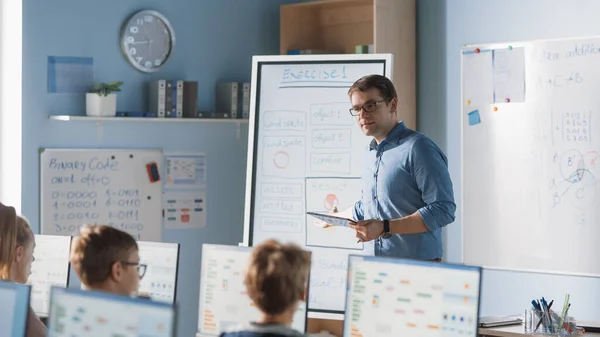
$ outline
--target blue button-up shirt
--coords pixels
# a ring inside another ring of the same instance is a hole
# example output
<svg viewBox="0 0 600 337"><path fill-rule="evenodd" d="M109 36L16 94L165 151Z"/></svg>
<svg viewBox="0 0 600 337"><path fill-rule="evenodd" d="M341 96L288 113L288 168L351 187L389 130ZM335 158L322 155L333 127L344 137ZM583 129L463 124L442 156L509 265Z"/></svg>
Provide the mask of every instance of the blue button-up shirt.
<svg viewBox="0 0 600 337"><path fill-rule="evenodd" d="M362 199L356 202L353 214L355 220L375 219L390 220L408 216L418 211L429 231L416 234L397 234L388 239L377 239L374 245L375 256L386 256L410 258L426 260L440 258L443 254L441 228L454 221L456 206L454 200L452 184L448 170L447 158L431 139L421 133L410 129L400 122L379 145L374 139L370 144L365 156L362 174Z"/></svg>

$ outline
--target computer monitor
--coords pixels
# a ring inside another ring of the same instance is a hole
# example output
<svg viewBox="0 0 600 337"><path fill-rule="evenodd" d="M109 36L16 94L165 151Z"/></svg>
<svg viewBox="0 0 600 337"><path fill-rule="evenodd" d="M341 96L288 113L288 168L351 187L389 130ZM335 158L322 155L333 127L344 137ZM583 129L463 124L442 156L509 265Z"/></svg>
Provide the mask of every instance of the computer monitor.
<svg viewBox="0 0 600 337"><path fill-rule="evenodd" d="M481 276L481 267L382 257L350 255L349 260L349 275L347 281L347 291L343 337L376 336L380 337L415 336L452 336L477 337L477 330Z"/></svg>
<svg viewBox="0 0 600 337"><path fill-rule="evenodd" d="M144 277L140 280L138 293L142 296L146 296L153 300L169 303L175 303L176 298L179 251L179 244L174 243L137 241L141 263L146 265L146 271Z"/></svg>
<svg viewBox="0 0 600 337"><path fill-rule="evenodd" d="M246 324L259 319L260 313L247 294L244 282L244 272L252 251L252 247L244 247L220 245L204 244L202 250L199 305L198 332L207 335L217 335L221 332L235 326ZM292 328L302 333L306 332L307 302L301 301L294 316Z"/></svg>
<svg viewBox="0 0 600 337"><path fill-rule="evenodd" d="M31 289L29 285L20 284L6 281L0 281L0 336L15 337L21 337L26 336L30 297Z"/></svg>
<svg viewBox="0 0 600 337"><path fill-rule="evenodd" d="M50 297L50 288L53 286L67 287L69 280L69 256L72 236L41 235L36 234L35 239L36 245L33 254L35 258L31 266L31 272L27 283L32 286L31 295L31 307L38 316L47 318L48 314Z"/></svg>
<svg viewBox="0 0 600 337"><path fill-rule="evenodd" d="M103 337L108 336L131 336L174 337L176 328L176 307L172 304L119 295L103 292L89 291L73 288L52 287L50 309L48 324L48 336L52 337L73 336Z"/></svg>

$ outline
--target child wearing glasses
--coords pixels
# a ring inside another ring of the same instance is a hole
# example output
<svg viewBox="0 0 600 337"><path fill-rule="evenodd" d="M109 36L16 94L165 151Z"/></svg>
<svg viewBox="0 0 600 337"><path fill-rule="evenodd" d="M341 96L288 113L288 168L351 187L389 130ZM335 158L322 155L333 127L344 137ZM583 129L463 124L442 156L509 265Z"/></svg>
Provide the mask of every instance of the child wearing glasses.
<svg viewBox="0 0 600 337"><path fill-rule="evenodd" d="M35 246L35 237L26 219L15 214L14 208L6 206L0 203L0 280L16 282L25 284L31 272L31 265L34 259L33 254ZM46 327L37 316L30 307L29 309L27 327L27 337L41 337L46 336Z"/></svg>
<svg viewBox="0 0 600 337"><path fill-rule="evenodd" d="M249 296L261 313L259 320L221 334L221 337L299 337L305 335L290 328L296 310L300 301L305 300L311 257L310 253L293 244L282 244L273 240L269 240L255 247L252 253L246 272L244 281Z"/></svg>
<svg viewBox="0 0 600 337"><path fill-rule="evenodd" d="M137 243L133 237L125 232L110 226L101 225L83 227L79 236L74 238L71 249L70 261L80 280L88 290L100 291L129 296L136 296L140 279L144 276L146 268L145 264L140 264L140 260Z"/></svg>

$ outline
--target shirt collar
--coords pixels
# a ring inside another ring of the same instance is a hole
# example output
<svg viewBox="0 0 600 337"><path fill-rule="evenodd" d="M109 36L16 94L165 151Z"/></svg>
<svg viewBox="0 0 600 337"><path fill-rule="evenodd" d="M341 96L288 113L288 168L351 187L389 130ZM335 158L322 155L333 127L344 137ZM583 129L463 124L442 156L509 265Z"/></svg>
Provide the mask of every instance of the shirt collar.
<svg viewBox="0 0 600 337"><path fill-rule="evenodd" d="M388 136L380 143L382 144L390 142L399 141L401 138L402 133L406 130L406 127L404 121L400 121L389 133ZM374 138L370 143L369 148L371 150L375 150L379 147L375 139Z"/></svg>

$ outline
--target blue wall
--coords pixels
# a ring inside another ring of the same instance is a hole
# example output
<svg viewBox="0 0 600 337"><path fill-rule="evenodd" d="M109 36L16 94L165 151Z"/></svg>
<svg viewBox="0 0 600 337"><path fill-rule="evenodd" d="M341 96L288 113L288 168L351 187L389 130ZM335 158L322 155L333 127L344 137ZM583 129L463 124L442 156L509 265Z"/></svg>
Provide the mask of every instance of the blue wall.
<svg viewBox="0 0 600 337"><path fill-rule="evenodd" d="M576 0L572 1L558 0L448 0L440 1L418 0L419 61L418 70L419 95L418 100L418 115L420 129L433 137L448 155L452 177L455 187L455 195L459 198L461 191L460 168L460 108L460 47L466 44L501 42L600 35L600 26L596 22L596 15L600 10L600 2L593 0ZM556 299L561 306L565 293L570 292L573 304L570 313L578 319L600 321L600 308L595 304L600 296L600 279L503 271L485 271L483 282L482 314L487 315L522 313L532 298L543 296ZM460 212L462 206L459 201L456 221L446 230L446 256L451 261L460 261L462 252L461 221Z"/></svg>
<svg viewBox="0 0 600 337"><path fill-rule="evenodd" d="M213 106L214 84L217 80L250 81L252 54L279 54L279 5L295 1L285 0L242 1L238 0L169 0L137 1L109 0L98 2L75 0L25 0L23 7L23 212L32 222L33 229L39 233L38 147L95 148L161 148L167 151L201 151L206 153L208 162L207 213L207 227L199 230L164 230L164 241L182 243L177 296L180 304L179 336L192 336L196 330L197 322L201 243L236 244L242 240L247 134L247 124L242 125L239 140L236 123L198 123L104 122L101 141L97 137L96 123L90 122L65 122L49 121L48 114L85 115L85 95L47 94L47 56L88 56L94 58L96 81L121 80L125 82L122 92L118 94L118 110L138 111L146 108L147 97L143 87L144 82L160 78L199 80L199 109L211 110ZM175 29L177 41L174 53L162 71L153 75L142 74L127 64L119 48L119 33L122 22L135 11L148 8L158 10L168 17Z"/></svg>

